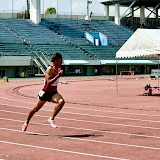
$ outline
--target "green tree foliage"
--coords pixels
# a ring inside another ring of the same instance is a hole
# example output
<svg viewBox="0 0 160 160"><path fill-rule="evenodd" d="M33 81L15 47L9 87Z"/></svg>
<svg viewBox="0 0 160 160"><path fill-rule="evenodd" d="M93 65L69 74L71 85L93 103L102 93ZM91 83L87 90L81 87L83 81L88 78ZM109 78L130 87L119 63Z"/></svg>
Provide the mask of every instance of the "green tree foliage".
<svg viewBox="0 0 160 160"><path fill-rule="evenodd" d="M53 7L49 7L51 8L47 8L45 12L45 14L56 14L56 9Z"/></svg>

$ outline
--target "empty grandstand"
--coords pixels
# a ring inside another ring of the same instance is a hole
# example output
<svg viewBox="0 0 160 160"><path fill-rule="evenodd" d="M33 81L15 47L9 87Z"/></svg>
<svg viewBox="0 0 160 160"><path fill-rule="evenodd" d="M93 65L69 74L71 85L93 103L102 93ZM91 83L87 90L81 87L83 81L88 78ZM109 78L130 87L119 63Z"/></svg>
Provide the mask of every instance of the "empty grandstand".
<svg viewBox="0 0 160 160"><path fill-rule="evenodd" d="M116 61L115 57L116 53L134 33L133 27L134 25L134 19L132 23L128 21L128 17L120 20L123 25L117 25L113 20L105 20L105 18L101 18L94 16L92 20L88 20L76 18L68 18L64 16L51 18L44 18L36 25L31 19L17 18L5 18L0 18L0 76L17 77L21 76L21 73L26 73L26 76L33 76L36 74L44 74L46 67L50 64L49 59L54 52L60 52L63 56L64 61L63 64L65 75L75 75L75 69L81 69L81 75L94 75L94 70L97 69L99 75L108 74L116 74ZM151 58L131 58L128 60L124 60L119 66L118 73L122 70L128 70L130 67L138 74L150 73L151 69L156 68L156 63L150 63ZM146 20L146 27L153 28L153 22L151 26ZM156 18L156 29L159 25L159 19ZM139 65L135 60L142 60ZM140 23L140 18L136 23ZM128 23L132 26L126 25Z"/></svg>

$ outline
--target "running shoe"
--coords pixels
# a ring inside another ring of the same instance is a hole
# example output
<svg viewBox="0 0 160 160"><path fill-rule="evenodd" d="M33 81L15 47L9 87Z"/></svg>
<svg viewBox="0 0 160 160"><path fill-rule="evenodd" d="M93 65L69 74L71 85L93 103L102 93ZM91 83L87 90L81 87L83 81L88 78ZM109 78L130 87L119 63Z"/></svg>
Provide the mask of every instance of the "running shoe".
<svg viewBox="0 0 160 160"><path fill-rule="evenodd" d="M22 131L25 132L27 130L28 124L25 122L22 127Z"/></svg>
<svg viewBox="0 0 160 160"><path fill-rule="evenodd" d="M51 119L51 116L48 120L48 121L53 128L57 128L57 124L56 126L54 120Z"/></svg>

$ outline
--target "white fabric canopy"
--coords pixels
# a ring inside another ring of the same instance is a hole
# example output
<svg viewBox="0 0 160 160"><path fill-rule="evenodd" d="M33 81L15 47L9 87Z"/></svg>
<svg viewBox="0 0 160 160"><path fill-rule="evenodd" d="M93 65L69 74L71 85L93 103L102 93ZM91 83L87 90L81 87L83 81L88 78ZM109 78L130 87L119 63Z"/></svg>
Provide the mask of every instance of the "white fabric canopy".
<svg viewBox="0 0 160 160"><path fill-rule="evenodd" d="M117 52L116 54L116 58L125 58L142 57L156 57L160 56L160 29L137 29L133 34L126 42Z"/></svg>
<svg viewBox="0 0 160 160"><path fill-rule="evenodd" d="M116 58L125 58L142 57L155 57L159 58L160 56L160 29L137 29L133 34L126 42L117 52L116 54ZM118 91L117 74L117 64L116 67L116 83L117 93L118 95ZM158 87L159 85L159 74L158 76ZM158 65L158 70L159 68L159 62L157 59Z"/></svg>

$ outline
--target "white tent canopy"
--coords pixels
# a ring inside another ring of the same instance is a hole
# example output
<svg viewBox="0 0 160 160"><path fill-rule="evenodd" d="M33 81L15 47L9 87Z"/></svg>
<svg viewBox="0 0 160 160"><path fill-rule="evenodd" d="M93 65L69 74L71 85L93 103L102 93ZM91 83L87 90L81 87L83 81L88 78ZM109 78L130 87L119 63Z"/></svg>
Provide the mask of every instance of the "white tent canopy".
<svg viewBox="0 0 160 160"><path fill-rule="evenodd" d="M117 52L116 54L116 58L126 58L143 57L154 57L159 59L160 55L160 29L137 29L134 33L126 42ZM118 88L117 79L116 77L117 93L118 95ZM159 74L158 76L158 87L159 85ZM117 74L117 64L116 66L116 76ZM159 62L157 59L158 63L158 70L159 68Z"/></svg>
<svg viewBox="0 0 160 160"><path fill-rule="evenodd" d="M134 33L126 42L117 52L116 54L116 58L125 58L142 57L156 57L160 56L160 29L137 29Z"/></svg>

